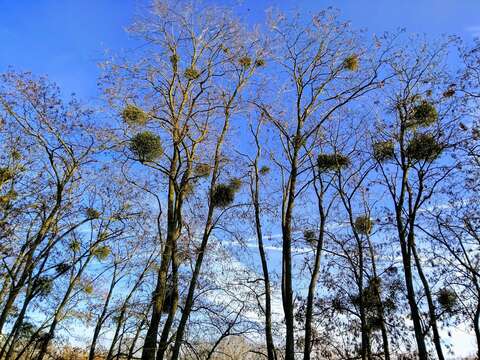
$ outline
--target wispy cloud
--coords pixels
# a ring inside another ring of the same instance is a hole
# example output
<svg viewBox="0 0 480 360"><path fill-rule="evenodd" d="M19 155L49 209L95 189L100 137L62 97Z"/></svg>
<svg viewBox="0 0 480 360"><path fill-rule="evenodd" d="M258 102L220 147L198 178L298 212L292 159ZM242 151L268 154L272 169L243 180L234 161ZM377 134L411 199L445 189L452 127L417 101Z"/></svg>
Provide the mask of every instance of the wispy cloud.
<svg viewBox="0 0 480 360"><path fill-rule="evenodd" d="M480 37L480 25L476 25L474 26L470 26L465 29L468 33L469 33L474 37Z"/></svg>

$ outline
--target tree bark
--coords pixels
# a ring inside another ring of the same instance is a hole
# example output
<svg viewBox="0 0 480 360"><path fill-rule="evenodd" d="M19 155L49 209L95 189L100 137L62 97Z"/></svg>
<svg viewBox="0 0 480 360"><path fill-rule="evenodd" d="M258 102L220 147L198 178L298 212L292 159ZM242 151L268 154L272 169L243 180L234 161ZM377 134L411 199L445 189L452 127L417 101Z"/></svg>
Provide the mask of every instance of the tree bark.
<svg viewBox="0 0 480 360"><path fill-rule="evenodd" d="M268 360L276 360L276 355L275 346L273 341L272 328L271 290L268 265L265 250L264 248L260 210L259 189L258 158L259 154L258 152L254 164L253 185L251 188L254 208L255 216L255 223L258 245L261 262L264 283L265 301L265 335L267 350L267 356ZM258 147L258 140L257 145Z"/></svg>
<svg viewBox="0 0 480 360"><path fill-rule="evenodd" d="M436 314L435 306L433 300L428 281L423 271L421 262L419 257L417 253L415 243L412 247L412 251L414 258L416 267L424 289L429 311L430 323L432 328L433 336L433 340L437 354L439 360L445 360L441 344L441 340L438 328Z"/></svg>

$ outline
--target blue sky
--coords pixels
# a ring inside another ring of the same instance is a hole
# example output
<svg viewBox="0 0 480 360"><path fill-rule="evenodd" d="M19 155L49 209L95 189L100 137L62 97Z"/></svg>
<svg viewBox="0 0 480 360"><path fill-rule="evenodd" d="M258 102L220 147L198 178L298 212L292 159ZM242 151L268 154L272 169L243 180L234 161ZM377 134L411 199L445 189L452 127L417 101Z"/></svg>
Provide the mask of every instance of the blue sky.
<svg viewBox="0 0 480 360"><path fill-rule="evenodd" d="M124 30L136 15L148 4L150 0L0 0L0 71L3 72L10 64L17 70L28 70L40 75L47 75L61 86L65 93L76 92L85 100L98 97L96 84L98 72L97 65L104 55L104 50L109 49L116 51L133 46ZM469 40L477 33L480 34L480 0L296 0L242 0L237 8L253 22L262 21L265 9L276 6L286 10L297 9L308 14L330 6L340 9L344 19L351 20L354 27L367 29L372 32L379 33L385 30L393 30L404 27L410 32L426 33L430 35L457 34ZM235 1L208 0L218 4L231 4Z"/></svg>
<svg viewBox="0 0 480 360"><path fill-rule="evenodd" d="M28 70L39 75L47 75L61 86L65 94L76 92L84 100L96 99L99 95L97 89L98 64L104 57L104 50L111 49L114 53L133 46L124 30L149 2L149 0L0 0L0 74L10 66L17 70ZM425 33L432 36L438 36L442 34L457 34L469 41L476 35L480 35L480 0L244 0L236 7L251 22L262 21L266 9L274 5L285 10L296 9L307 14L323 9L330 6L340 9L343 19L350 20L355 28L365 28L374 33L380 33L386 30L394 31L399 28L406 28L408 32ZM235 1L207 0L211 2L224 5L233 3ZM278 262L279 255L271 252L272 261Z"/></svg>

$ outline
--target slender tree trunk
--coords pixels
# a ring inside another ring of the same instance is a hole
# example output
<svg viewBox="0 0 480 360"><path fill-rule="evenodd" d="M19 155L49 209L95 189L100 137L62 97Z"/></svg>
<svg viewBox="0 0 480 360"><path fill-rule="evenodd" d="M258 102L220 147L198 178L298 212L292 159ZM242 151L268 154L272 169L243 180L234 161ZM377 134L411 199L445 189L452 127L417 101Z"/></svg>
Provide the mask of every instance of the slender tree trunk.
<svg viewBox="0 0 480 360"><path fill-rule="evenodd" d="M31 296L25 297L25 299L20 312L17 316L17 318L11 330L9 336L2 340L4 341L2 348L0 352L0 359L3 359L5 355L5 359L10 359L12 355L15 350L16 341L18 337L18 333L20 328L23 323L24 318L29 304L31 300ZM5 353L6 351L6 356Z"/></svg>
<svg viewBox="0 0 480 360"><path fill-rule="evenodd" d="M477 359L480 359L480 301L477 301L477 305L475 311L473 322L473 326L476 339L477 347Z"/></svg>
<svg viewBox="0 0 480 360"><path fill-rule="evenodd" d="M291 170L286 195L285 211L282 220L282 235L283 239L282 252L282 300L285 318L286 334L286 345L285 360L295 360L294 318L293 290L292 281L292 222L294 203L296 192L296 185L298 170L297 166L299 146L298 140L295 145L291 166ZM295 138L299 138L300 134L299 129Z"/></svg>
<svg viewBox="0 0 480 360"><path fill-rule="evenodd" d="M168 347L168 343L170 331L174 321L178 305L179 298L178 293L178 268L179 266L177 253L175 248L172 253L172 276L173 290L172 288L173 295L169 310L168 316L162 331L160 342L157 354L157 360L163 360Z"/></svg>
<svg viewBox="0 0 480 360"><path fill-rule="evenodd" d="M319 233L315 256L314 266L311 277L308 291L306 312L305 321L305 334L304 357L303 355L304 360L310 360L311 356L312 342L312 328L313 314L314 302L318 278L320 271L320 265L323 248L326 217L323 210L323 207L320 203L320 224Z"/></svg>
<svg viewBox="0 0 480 360"><path fill-rule="evenodd" d="M168 271L170 265L172 254L173 242L176 241L175 234L175 229L176 223L174 218L175 210L175 187L173 175L175 173L178 161L178 152L174 148L170 168L170 173L168 193L167 231L167 237L163 251L160 266L157 277L157 282L152 301L153 303L152 313L143 346L141 360L155 360L158 333L166 290Z"/></svg>
<svg viewBox="0 0 480 360"><path fill-rule="evenodd" d="M116 327L115 332L110 345L106 360L110 360L113 358L113 354L116 343L117 343L121 328L124 321L127 308L129 302L131 298L142 282L148 270L149 262L146 267L145 267L127 296L123 302L122 307L121 305L120 312L118 318L116 322Z"/></svg>
<svg viewBox="0 0 480 360"><path fill-rule="evenodd" d="M206 230L204 233L199 251L195 264L195 266L189 286L184 308L182 314L177 330L175 341L171 359L174 360L178 360L180 355L180 348L183 341L184 334L189 316L193 306L194 294L197 283L199 277L204 256L207 246L210 234L210 231L212 223L212 216L213 215L209 214L206 225ZM213 213L213 206L208 213Z"/></svg>
<svg viewBox="0 0 480 360"><path fill-rule="evenodd" d="M20 329L26 314L29 306L31 302L35 297L38 293L37 289L39 280L42 272L43 272L47 262L50 251L47 251L46 255L44 256L35 276L33 276L33 282L31 275L34 275L30 273L27 281L26 279L27 288L24 297L24 302L20 311L7 339L4 342L4 344L0 352L0 359L3 359L8 344L11 338L11 344L6 355L6 359L10 359L16 349L15 348L19 334ZM38 334L39 330L37 330L32 338L33 338ZM31 345L31 341L25 346L27 347ZM26 348L19 352L23 353ZM18 354L17 356L19 359L20 357Z"/></svg>
<svg viewBox="0 0 480 360"><path fill-rule="evenodd" d="M47 217L42 223L28 250L25 255L24 262L25 265L21 274L22 274L15 284L12 281L12 286L4 306L0 315L0 334L1 334L6 321L16 299L25 283L34 269L35 265L34 254L36 250L45 238L46 235L53 225L54 219L62 203L62 195L64 184L57 184L57 192L55 204Z"/></svg>
<svg viewBox="0 0 480 360"><path fill-rule="evenodd" d="M379 288L375 290L375 294L377 298L377 302L378 304L377 309L378 315L380 319L380 325L382 337L382 342L384 354L384 360L390 360L390 353L389 344L388 333L385 320L385 313L381 293L381 289ZM379 279L376 266L376 258L374 252L373 246L369 235L368 238L368 244L370 252L370 256L372 263L372 269L373 275L375 279Z"/></svg>
<svg viewBox="0 0 480 360"><path fill-rule="evenodd" d="M14 303L28 276L27 277L28 271L24 270L21 277L16 284L11 283L13 284L9 291L1 313L0 314L0 335L2 332L3 328L10 313L13 307Z"/></svg>
<svg viewBox="0 0 480 360"><path fill-rule="evenodd" d="M394 198L395 208L396 226L400 244L406 289L410 312L412 319L417 346L419 360L428 360L428 354L425 341L425 337L422 326L420 314L416 300L415 292L412 269L411 252L411 243L414 239L408 234L402 217L405 203L405 196L408 186L408 181L409 167L404 148L405 128L401 125L400 134L401 160L402 178L400 188L400 194L397 202ZM409 217L409 222L413 224L416 218ZM402 125L407 122L402 117ZM402 116L400 111L400 116Z"/></svg>
<svg viewBox="0 0 480 360"><path fill-rule="evenodd" d="M369 330L367 324L365 304L364 297L364 264L363 249L362 244L357 238L358 242L358 253L359 259L358 280L357 287L358 285L359 306L361 326L361 343L362 341L361 354L362 360L371 359L370 342Z"/></svg>
<svg viewBox="0 0 480 360"><path fill-rule="evenodd" d="M402 260L403 264L405 281L407 292L407 296L411 314L417 346L419 360L428 360L428 353L426 348L425 339L421 323L420 313L416 302L415 293L413 282L413 277L411 265L411 256L407 248L406 240L401 238L400 242L402 255Z"/></svg>
<svg viewBox="0 0 480 360"><path fill-rule="evenodd" d="M113 291L117 283L117 268L118 264L115 262L112 278L107 296L105 300L103 308L101 313L98 317L91 343L89 353L88 360L94 360L95 356L95 352L98 338L103 325L106 319L109 305L111 297L112 297Z"/></svg>
<svg viewBox="0 0 480 360"><path fill-rule="evenodd" d="M433 336L433 340L437 354L439 360L445 360L443 353L441 344L441 340L438 328L435 307L429 285L426 277L423 271L421 262L417 253L416 248L414 243L412 246L412 251L414 258L417 270L422 283L427 301L429 311L430 323L432 328Z"/></svg>
<svg viewBox="0 0 480 360"><path fill-rule="evenodd" d="M65 293L61 302L55 311L53 319L48 332L44 339L42 339L39 351L36 360L43 360L48 351L48 347L55 335L56 328L61 318L62 313L70 298L70 296L75 286L82 275L93 255L89 255L76 274L72 276L68 287Z"/></svg>
<svg viewBox="0 0 480 360"><path fill-rule="evenodd" d="M255 224L257 236L259 252L261 262L264 281L265 303L265 334L267 350L267 356L268 360L276 360L276 355L275 346L273 341L272 328L271 290L268 266L263 240L262 228L260 216L259 184L258 167L258 159L259 153L257 153L257 157L254 164L254 177L251 189L255 214Z"/></svg>
<svg viewBox="0 0 480 360"><path fill-rule="evenodd" d="M216 144L213 169L211 177L209 197L209 207L204 229L202 240L195 263L195 265L185 301L185 305L182 314L177 330L171 360L178 360L180 355L180 349L182 344L187 322L192 309L194 299L194 295L205 253L211 232L213 229L213 220L214 206L212 198L218 175L221 158L221 150L225 136L229 127L229 118L230 120L229 109L234 98L232 97L225 108L225 117L223 127Z"/></svg>
<svg viewBox="0 0 480 360"><path fill-rule="evenodd" d="M132 344L130 345L128 354L127 356L127 360L130 360L134 358L135 348L141 333L143 327L146 322L146 319L142 319L142 320L138 327L134 337L132 340ZM118 359L118 355L117 353L117 357Z"/></svg>
<svg viewBox="0 0 480 360"><path fill-rule="evenodd" d="M113 354L115 347L116 343L117 344L121 328L122 327L125 314L126 310L126 302L124 302L124 304L121 309L119 314L118 319L116 322L115 332L110 345L109 350L106 357L106 360L110 360L113 358Z"/></svg>

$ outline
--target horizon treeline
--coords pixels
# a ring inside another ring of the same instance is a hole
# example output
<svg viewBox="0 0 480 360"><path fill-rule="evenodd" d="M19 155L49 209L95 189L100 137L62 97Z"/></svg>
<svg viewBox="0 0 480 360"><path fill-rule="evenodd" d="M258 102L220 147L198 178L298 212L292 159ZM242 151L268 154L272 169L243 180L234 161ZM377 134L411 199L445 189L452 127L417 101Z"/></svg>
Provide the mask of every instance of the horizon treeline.
<svg viewBox="0 0 480 360"><path fill-rule="evenodd" d="M476 341L471 357L480 359L480 131L477 112L480 95L480 42L467 43L455 36L433 39L400 31L374 36L354 29L330 8L313 16L268 12L266 23L249 26L227 8L170 1L156 1L128 30L141 46L104 60L98 82L103 103L94 105L73 97L66 98L59 87L45 77L11 70L0 75L0 359L143 359L233 359L302 360L327 359L448 359L463 332Z"/></svg>

